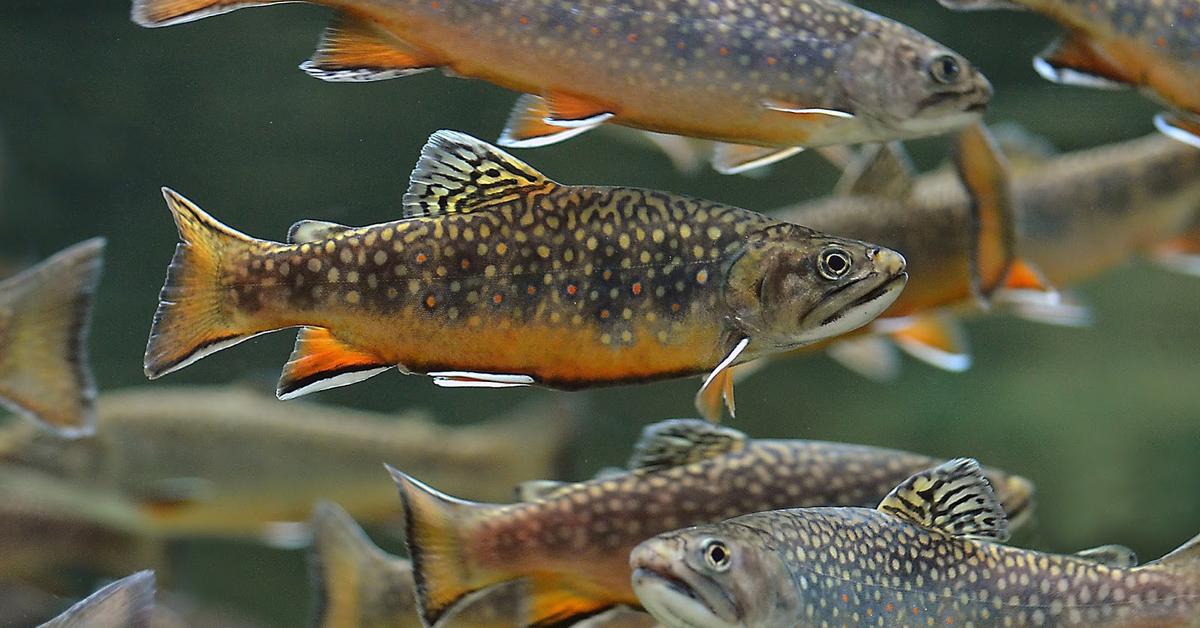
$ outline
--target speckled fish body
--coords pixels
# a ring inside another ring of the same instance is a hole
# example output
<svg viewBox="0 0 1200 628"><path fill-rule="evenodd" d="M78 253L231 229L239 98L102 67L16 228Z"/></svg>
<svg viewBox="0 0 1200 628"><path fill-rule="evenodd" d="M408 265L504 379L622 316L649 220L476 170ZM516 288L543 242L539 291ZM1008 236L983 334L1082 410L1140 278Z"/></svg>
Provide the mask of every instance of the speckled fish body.
<svg viewBox="0 0 1200 628"><path fill-rule="evenodd" d="M841 625L870 626L1196 626L1200 621L1200 537L1163 559L1140 567L1119 567L1083 557L1049 554L1004 546L992 541L1006 536L987 499L956 482L948 486L926 480L897 488L905 493L886 497L878 509L848 508L793 509L748 514L720 523L666 533L640 545L631 554L634 584L645 606L669 628L787 628Z"/></svg>
<svg viewBox="0 0 1200 628"><path fill-rule="evenodd" d="M657 191L558 185L500 150L461 134L439 131L426 146L405 202L409 219L362 228L329 227L327 236L288 245L250 239L220 225L182 197L166 193L183 238L169 273L146 352L146 372L154 378L257 333L304 325L278 389L282 398L360 380L395 366L403 372L431 374L439 384L502 386L536 384L565 390L707 373L722 362L744 361L850 330L869 321L898 295L905 281L902 256L867 243L826 235L745 210Z"/></svg>
<svg viewBox="0 0 1200 628"><path fill-rule="evenodd" d="M741 433L694 420L675 420L650 426L639 444L628 472L584 482L558 485L525 496L531 499L505 506L454 501L398 471L394 472L406 511L408 545L414 561L421 611L431 624L447 620L459 599L495 584L526 578L531 586L530 621L536 625L594 614L614 605L638 603L629 584L628 550L653 534L685 526L718 521L737 514L789 506L874 504L900 480L936 462L925 456L878 448L807 441L748 440ZM1014 514L1029 512L1033 487L1025 479L990 470Z"/></svg>
<svg viewBox="0 0 1200 628"><path fill-rule="evenodd" d="M155 579L153 571L142 571L107 585L73 606L61 615L44 624L39 628L145 628L150 626L154 613Z"/></svg>
<svg viewBox="0 0 1200 628"><path fill-rule="evenodd" d="M442 427L417 413L395 416L303 403L283 406L272 397L229 387L154 388L108 393L100 398L96 435L87 440L64 440L19 423L0 431L0 461L47 473L84 491L118 496L136 506L148 525L161 534L267 538L290 529L281 522L303 522L317 499L337 496L362 521L378 524L396 521L395 492L385 479L381 482L381 461L401 461L476 499L500 499L511 495L512 486L531 477L555 476L574 421L555 405L526 406L478 426Z"/></svg>
<svg viewBox="0 0 1200 628"><path fill-rule="evenodd" d="M607 121L649 130L751 145L789 147L876 141L943 133L978 119L992 92L987 82L964 58L906 26L837 0L739 0L731 3L646 0L520 0L503 2L475 0L317 0L342 12L326 34L317 55L303 67L312 74L332 81L388 78L438 66L459 76L480 78L525 94L513 121L532 113L530 130L511 124L506 138L515 146L547 143ZM249 3L227 0L135 0L132 17L143 26L164 26L231 10Z"/></svg>

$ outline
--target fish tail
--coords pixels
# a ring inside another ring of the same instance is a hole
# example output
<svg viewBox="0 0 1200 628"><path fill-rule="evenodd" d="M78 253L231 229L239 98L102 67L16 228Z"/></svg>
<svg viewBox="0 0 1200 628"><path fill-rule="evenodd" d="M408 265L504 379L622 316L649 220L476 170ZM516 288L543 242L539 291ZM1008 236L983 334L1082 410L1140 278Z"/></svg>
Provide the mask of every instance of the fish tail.
<svg viewBox="0 0 1200 628"><path fill-rule="evenodd" d="M464 533L477 521L500 506L459 500L439 492L389 466L388 470L397 485L405 514L405 529L406 541L413 566L418 612L427 626L437 626L452 616L454 611L490 587L514 579L514 575L487 569L477 564L468 553Z"/></svg>
<svg viewBox="0 0 1200 628"><path fill-rule="evenodd" d="M247 7L279 3L287 0L133 0L131 14L132 20L140 26L153 28L185 23Z"/></svg>
<svg viewBox="0 0 1200 628"><path fill-rule="evenodd" d="M408 613L413 613L411 599L413 586L411 565L408 561L388 555L377 547L343 508L331 502L319 502L314 509L311 521L314 536L309 558L311 580L317 599L314 625L323 628L353 628L366 625L382 625L391 617L399 616L397 604L406 604ZM387 616L379 616L379 611L386 611Z"/></svg>
<svg viewBox="0 0 1200 628"><path fill-rule="evenodd" d="M94 238L72 246L31 269L0 283L0 402L69 437L87 436L93 432L95 420L94 404L95 388L87 358L86 341L94 293L100 277L105 239Z"/></svg>
<svg viewBox="0 0 1200 628"><path fill-rule="evenodd" d="M144 359L146 377L153 379L182 368L209 354L237 343L253 335L271 329L251 325L249 321L235 320L226 306L227 291L222 286L222 259L230 253L242 253L263 244L222 224L191 202L172 190L163 187L163 194L172 213L181 239L169 268L152 325Z"/></svg>

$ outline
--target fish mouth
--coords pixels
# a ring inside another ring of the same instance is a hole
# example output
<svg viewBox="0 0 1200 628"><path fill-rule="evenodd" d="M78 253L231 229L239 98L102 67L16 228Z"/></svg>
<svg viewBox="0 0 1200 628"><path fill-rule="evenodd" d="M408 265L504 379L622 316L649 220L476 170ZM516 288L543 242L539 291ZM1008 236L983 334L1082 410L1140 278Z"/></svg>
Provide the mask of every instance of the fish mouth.
<svg viewBox="0 0 1200 628"><path fill-rule="evenodd" d="M875 275L871 275L826 296L819 305L811 310L801 321L801 327L812 327L798 337L798 344L805 344L844 334L868 323L875 319L895 301L907 283L908 275L906 271L900 271L829 313L829 307L822 307L838 296L870 281ZM810 325L810 319L823 315L815 325Z"/></svg>
<svg viewBox="0 0 1200 628"><path fill-rule="evenodd" d="M691 585L665 568L653 565L644 565L635 569L632 576L633 587L646 610L665 624L672 626L683 626L689 628L725 628L738 625L736 618L727 619Z"/></svg>

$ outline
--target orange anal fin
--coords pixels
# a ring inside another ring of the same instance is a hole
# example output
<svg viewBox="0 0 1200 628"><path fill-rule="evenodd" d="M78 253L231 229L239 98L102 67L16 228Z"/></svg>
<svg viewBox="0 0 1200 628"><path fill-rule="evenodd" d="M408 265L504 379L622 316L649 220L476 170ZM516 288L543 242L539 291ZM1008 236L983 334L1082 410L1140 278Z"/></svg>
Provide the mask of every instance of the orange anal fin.
<svg viewBox="0 0 1200 628"><path fill-rule="evenodd" d="M374 355L350 346L337 339L325 328L305 327L300 330L291 358L284 367L277 389L277 396L281 399L291 399L308 393L362 381L393 366Z"/></svg>
<svg viewBox="0 0 1200 628"><path fill-rule="evenodd" d="M939 314L924 314L906 318L878 322L879 329L889 335L896 345L913 357L941 369L953 372L962 372L970 367L971 358L965 333L955 319Z"/></svg>
<svg viewBox="0 0 1200 628"><path fill-rule="evenodd" d="M438 64L426 55L414 49L371 21L360 17L340 13L335 16L323 35L316 52L311 59L301 64L301 69L314 77L333 82L347 82L383 80L405 76L431 69Z"/></svg>
<svg viewBox="0 0 1200 628"><path fill-rule="evenodd" d="M1157 129L1164 134L1176 140L1195 147L1200 148L1200 120L1190 117L1166 113L1158 113L1153 120Z"/></svg>
<svg viewBox="0 0 1200 628"><path fill-rule="evenodd" d="M954 148L954 163L971 202L973 241L971 247L972 289L984 303L1004 280L1015 257L1016 225L1007 164L986 129L980 123L964 129L959 135Z"/></svg>
<svg viewBox="0 0 1200 628"><path fill-rule="evenodd" d="M713 150L712 162L714 169L722 174L738 174L774 163L803 151L803 147L796 146L783 148L724 143L716 143Z"/></svg>
<svg viewBox="0 0 1200 628"><path fill-rule="evenodd" d="M714 423L719 423L723 415L723 407L729 411L731 418L735 413L735 406L733 393L734 375L731 367L736 364L738 358L749 344L749 338L742 338L730 352L713 370L708 376L695 398L695 407L702 417Z"/></svg>
<svg viewBox="0 0 1200 628"><path fill-rule="evenodd" d="M1024 291L1042 293L1057 298L1058 291L1050 285L1041 272L1029 263L1019 258L1013 261L1003 283L1003 289L1011 291Z"/></svg>
<svg viewBox="0 0 1200 628"><path fill-rule="evenodd" d="M134 0L131 15L134 22L144 27L160 27L184 23L236 10L241 8L282 2L287 0Z"/></svg>
<svg viewBox="0 0 1200 628"><path fill-rule="evenodd" d="M570 581L557 576L539 576L531 578L529 595L525 601L522 616L526 621L525 625L538 628L546 628L573 625L587 618L603 613L615 606L615 601L608 599L597 599L572 588Z"/></svg>
<svg viewBox="0 0 1200 628"><path fill-rule="evenodd" d="M1195 276L1200 276L1200 226L1191 231L1154 247L1152 254L1154 261L1165 268L1173 271Z"/></svg>
<svg viewBox="0 0 1200 628"><path fill-rule="evenodd" d="M1135 83L1119 65L1109 60L1088 41L1080 36L1060 39L1034 59L1034 68L1044 78L1055 83L1105 89L1123 89Z"/></svg>
<svg viewBox="0 0 1200 628"><path fill-rule="evenodd" d="M544 98L548 111L544 119L546 123L555 126L570 128L581 128L589 129L599 125L613 118L616 113L613 107L581 97L559 92L552 92Z"/></svg>
<svg viewBox="0 0 1200 628"><path fill-rule="evenodd" d="M553 144L570 138L590 130L592 126L578 126L570 127L551 124L545 121L551 114L548 101L540 96L525 94L518 99L497 142L499 145L512 148L531 148Z"/></svg>

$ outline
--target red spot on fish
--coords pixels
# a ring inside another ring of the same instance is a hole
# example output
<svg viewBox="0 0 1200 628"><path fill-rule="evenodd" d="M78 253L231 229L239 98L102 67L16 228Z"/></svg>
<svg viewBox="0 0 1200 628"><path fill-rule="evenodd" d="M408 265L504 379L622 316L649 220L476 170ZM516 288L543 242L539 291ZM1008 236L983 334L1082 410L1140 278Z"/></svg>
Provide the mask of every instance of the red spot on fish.
<svg viewBox="0 0 1200 628"><path fill-rule="evenodd" d="M612 274L611 270L605 270L602 275L604 280L608 280L611 278Z"/></svg>
<svg viewBox="0 0 1200 628"><path fill-rule="evenodd" d="M773 66L777 63L777 59L774 57L767 57L766 60L767 65Z"/></svg>
<svg viewBox="0 0 1200 628"><path fill-rule="evenodd" d="M1161 48L1166 47L1167 43L1164 36L1159 36L1155 41L1156 45Z"/></svg>
<svg viewBox="0 0 1200 628"><path fill-rule="evenodd" d="M609 310L605 309L600 311L600 318L605 319L609 318L610 315Z"/></svg>
<svg viewBox="0 0 1200 628"><path fill-rule="evenodd" d="M498 305L502 303L503 299L504 298L502 294L498 293L495 293L492 299L494 303Z"/></svg>
<svg viewBox="0 0 1200 628"><path fill-rule="evenodd" d="M1100 9L1098 3L1094 2L1090 2L1087 7L1089 13L1094 15L1099 13Z"/></svg>
<svg viewBox="0 0 1200 628"><path fill-rule="evenodd" d="M685 42L683 41L678 41L676 45L677 49L683 50L686 46Z"/></svg>
<svg viewBox="0 0 1200 628"><path fill-rule="evenodd" d="M440 2L435 1L431 2L430 7L434 10L439 10L441 5L440 6Z"/></svg>
<svg viewBox="0 0 1200 628"><path fill-rule="evenodd" d="M526 290L527 294L532 295L536 294L536 287L532 286L528 286Z"/></svg>
<svg viewBox="0 0 1200 628"><path fill-rule="evenodd" d="M600 33L600 28L594 26L590 28L590 33L594 36L598 36Z"/></svg>
<svg viewBox="0 0 1200 628"><path fill-rule="evenodd" d="M677 303L672 303L671 308L672 312L678 313L681 309L681 304Z"/></svg>
<svg viewBox="0 0 1200 628"><path fill-rule="evenodd" d="M425 300L425 304L428 309L432 309L436 306L437 302L436 298L432 295L428 295Z"/></svg>
<svg viewBox="0 0 1200 628"><path fill-rule="evenodd" d="M635 282L632 286L631 290L633 295L640 295L642 290L642 286L640 282Z"/></svg>
<svg viewBox="0 0 1200 628"><path fill-rule="evenodd" d="M416 257L416 261L418 264L422 264L426 262L427 260L427 256L423 253L418 253Z"/></svg>
<svg viewBox="0 0 1200 628"><path fill-rule="evenodd" d="M841 596L841 599L843 603L847 603L849 602L849 598L848 594L843 593Z"/></svg>
<svg viewBox="0 0 1200 628"><path fill-rule="evenodd" d="M627 35L627 40L631 43L636 43L638 39L638 35L635 33L629 33L631 34Z"/></svg>
<svg viewBox="0 0 1200 628"><path fill-rule="evenodd" d="M465 270L469 268L470 266L470 260L465 258L461 261L461 268Z"/></svg>
<svg viewBox="0 0 1200 628"><path fill-rule="evenodd" d="M574 296L577 291L577 287L573 284L567 284L566 291L568 295Z"/></svg>
<svg viewBox="0 0 1200 628"><path fill-rule="evenodd" d="M729 49L723 46L719 48L719 55L723 57L729 55Z"/></svg>
<svg viewBox="0 0 1200 628"><path fill-rule="evenodd" d="M914 607L916 606L912 607L912 613L915 615L919 614L919 610L918 607Z"/></svg>
<svg viewBox="0 0 1200 628"><path fill-rule="evenodd" d="M893 603L889 602L885 605L885 611L889 613L894 611L894 607Z"/></svg>
<svg viewBox="0 0 1200 628"><path fill-rule="evenodd" d="M951 625L955 622L954 621L952 617L947 617L945 621L945 622L947 625Z"/></svg>
<svg viewBox="0 0 1200 628"><path fill-rule="evenodd" d="M525 16L521 16L518 18L518 22L523 25L527 25L529 22L528 18Z"/></svg>

